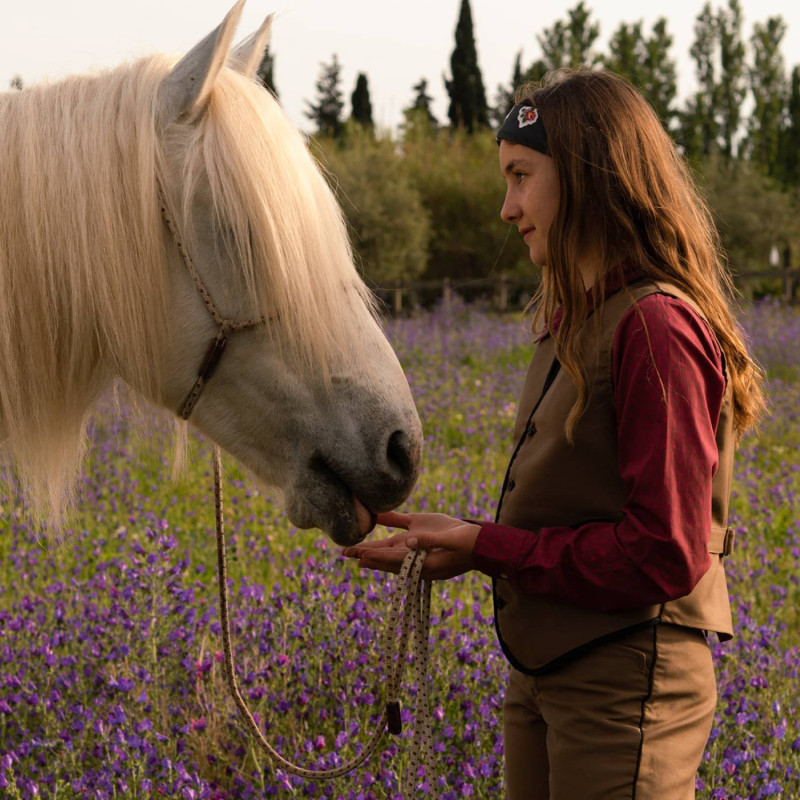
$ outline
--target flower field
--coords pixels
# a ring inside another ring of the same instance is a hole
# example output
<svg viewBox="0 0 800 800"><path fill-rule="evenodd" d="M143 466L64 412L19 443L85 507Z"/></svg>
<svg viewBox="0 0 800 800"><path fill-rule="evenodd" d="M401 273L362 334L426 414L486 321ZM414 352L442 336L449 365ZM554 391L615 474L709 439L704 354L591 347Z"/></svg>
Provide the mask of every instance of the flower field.
<svg viewBox="0 0 800 800"><path fill-rule="evenodd" d="M245 732L224 684L217 610L211 464L208 442L192 438L187 473L171 480L171 423L159 412L129 409L123 394L104 402L91 428L92 446L81 483L79 507L63 542L46 546L31 539L27 514L7 464L0 490L0 798L343 798L398 798L412 732L409 724L355 773L330 782L311 782L273 770ZM713 645L720 687L717 715L698 779L698 798L800 798L800 457L800 311L763 303L743 310L742 322L769 377L770 415L759 432L743 440L737 458L731 520L737 531L736 550L727 563L737 635L728 645ZM286 756L309 767L326 768L342 763L365 742L379 712L378 641L393 581L383 576L362 574L316 531L293 531L276 502L230 461L226 462L230 585L235 656L242 692L272 743ZM471 308L450 308L388 323L388 332L406 370L427 433L423 477L406 507L487 519L493 514L508 456L516 401L531 350L526 324L517 316L503 318ZM501 701L507 668L493 634L490 581L475 573L433 586L431 689L436 747L446 799L502 797ZM429 776L422 775L407 797L426 797ZM408 685L405 706L413 705L414 686Z"/></svg>

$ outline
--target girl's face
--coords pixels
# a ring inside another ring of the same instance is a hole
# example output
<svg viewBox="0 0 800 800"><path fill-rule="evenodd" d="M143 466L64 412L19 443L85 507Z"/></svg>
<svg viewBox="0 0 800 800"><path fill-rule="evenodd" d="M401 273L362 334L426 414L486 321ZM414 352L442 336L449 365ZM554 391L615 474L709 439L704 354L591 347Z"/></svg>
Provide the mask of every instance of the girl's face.
<svg viewBox="0 0 800 800"><path fill-rule="evenodd" d="M531 261L541 266L547 266L547 239L549 230L558 210L560 198L560 189L553 159L524 145L501 140L499 148L500 167L507 184L505 200L501 212L501 218L508 223L515 224L529 248Z"/></svg>

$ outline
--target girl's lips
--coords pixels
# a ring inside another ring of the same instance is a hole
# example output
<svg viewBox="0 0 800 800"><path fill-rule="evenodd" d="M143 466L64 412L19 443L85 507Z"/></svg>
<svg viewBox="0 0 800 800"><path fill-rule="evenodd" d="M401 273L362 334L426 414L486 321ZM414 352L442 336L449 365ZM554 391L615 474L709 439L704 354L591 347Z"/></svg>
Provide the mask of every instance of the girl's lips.
<svg viewBox="0 0 800 800"><path fill-rule="evenodd" d="M531 228L525 228L521 229L520 233L521 233L523 240L526 240L528 235L532 233L535 229L534 227L529 227Z"/></svg>

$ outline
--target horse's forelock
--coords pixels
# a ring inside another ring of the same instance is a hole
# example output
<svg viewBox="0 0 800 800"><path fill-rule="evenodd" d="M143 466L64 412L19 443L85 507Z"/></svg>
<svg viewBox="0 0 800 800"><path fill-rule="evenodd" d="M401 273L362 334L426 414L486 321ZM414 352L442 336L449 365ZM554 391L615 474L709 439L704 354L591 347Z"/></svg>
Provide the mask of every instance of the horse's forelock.
<svg viewBox="0 0 800 800"><path fill-rule="evenodd" d="M369 293L356 273L343 215L327 183L301 136L266 90L228 68L220 74L198 136L190 138L186 174L205 174L210 184L214 216L225 222L235 233L240 278L249 291L253 315L282 320L283 334L271 344L285 347L284 357L294 359L296 367L323 370L331 361L346 362L357 356L347 343L352 343L358 319L346 309L372 303ZM192 199L189 185L184 200L184 219L188 214Z"/></svg>

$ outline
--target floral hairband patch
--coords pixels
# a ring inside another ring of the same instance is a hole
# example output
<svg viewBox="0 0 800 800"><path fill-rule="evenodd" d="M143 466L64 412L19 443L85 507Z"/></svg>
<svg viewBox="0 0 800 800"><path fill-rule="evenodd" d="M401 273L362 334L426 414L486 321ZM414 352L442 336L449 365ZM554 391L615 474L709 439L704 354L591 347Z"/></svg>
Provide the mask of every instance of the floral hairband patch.
<svg viewBox="0 0 800 800"><path fill-rule="evenodd" d="M519 108L518 117L519 128L522 128L536 123L539 117L538 109L531 106L523 106Z"/></svg>

